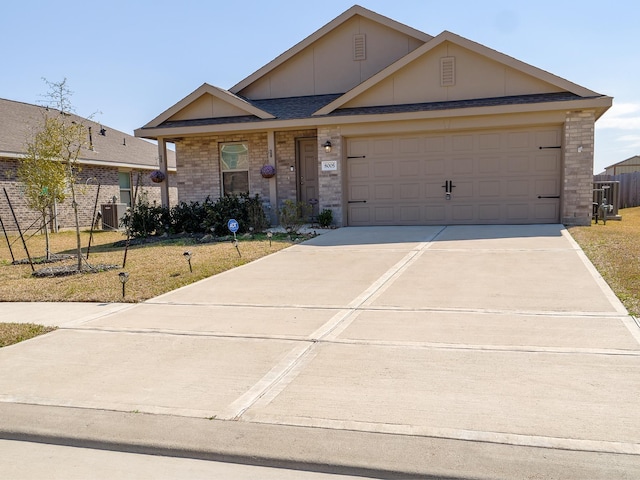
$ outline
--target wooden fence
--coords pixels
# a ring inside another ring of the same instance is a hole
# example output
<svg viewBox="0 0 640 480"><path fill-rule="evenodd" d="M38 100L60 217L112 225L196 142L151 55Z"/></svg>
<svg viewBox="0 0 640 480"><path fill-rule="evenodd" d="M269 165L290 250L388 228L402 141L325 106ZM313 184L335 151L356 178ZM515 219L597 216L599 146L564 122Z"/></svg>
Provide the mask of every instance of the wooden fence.
<svg viewBox="0 0 640 480"><path fill-rule="evenodd" d="M614 181L619 182L619 203L616 207L621 209L640 206L640 172L634 172L615 175L594 175L594 182L610 182Z"/></svg>

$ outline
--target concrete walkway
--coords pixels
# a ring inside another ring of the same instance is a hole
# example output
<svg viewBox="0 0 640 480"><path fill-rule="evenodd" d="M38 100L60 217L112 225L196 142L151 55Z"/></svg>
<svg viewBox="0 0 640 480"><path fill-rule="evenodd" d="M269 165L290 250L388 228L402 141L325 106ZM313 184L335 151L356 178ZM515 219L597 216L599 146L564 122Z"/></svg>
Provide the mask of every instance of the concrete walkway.
<svg viewBox="0 0 640 480"><path fill-rule="evenodd" d="M0 438L244 463L383 478L431 477L436 478L640 478L640 417L637 410L640 387L640 330L561 225L515 226L341 228L244 266L137 305L2 304L2 321L47 316L63 327L47 335L0 350Z"/></svg>

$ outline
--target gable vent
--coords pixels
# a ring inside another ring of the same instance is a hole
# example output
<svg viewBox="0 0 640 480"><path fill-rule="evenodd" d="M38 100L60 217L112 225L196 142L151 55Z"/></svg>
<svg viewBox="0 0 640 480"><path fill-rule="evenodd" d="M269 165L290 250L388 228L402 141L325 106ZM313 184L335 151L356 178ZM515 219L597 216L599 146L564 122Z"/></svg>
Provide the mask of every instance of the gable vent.
<svg viewBox="0 0 640 480"><path fill-rule="evenodd" d="M443 57L440 59L441 73L441 86L455 86L455 57Z"/></svg>
<svg viewBox="0 0 640 480"><path fill-rule="evenodd" d="M365 34L356 34L353 38L353 57L354 61L361 61L366 59L366 38Z"/></svg>

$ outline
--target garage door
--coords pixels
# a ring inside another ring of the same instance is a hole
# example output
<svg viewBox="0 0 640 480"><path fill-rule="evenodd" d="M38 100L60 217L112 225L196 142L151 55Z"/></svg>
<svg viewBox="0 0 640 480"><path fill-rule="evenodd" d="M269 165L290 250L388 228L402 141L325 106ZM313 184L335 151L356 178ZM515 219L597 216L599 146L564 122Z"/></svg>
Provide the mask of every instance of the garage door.
<svg viewBox="0 0 640 480"><path fill-rule="evenodd" d="M350 225L502 224L558 223L560 218L561 160L561 127L551 127L442 134L362 137L347 139L347 220Z"/></svg>

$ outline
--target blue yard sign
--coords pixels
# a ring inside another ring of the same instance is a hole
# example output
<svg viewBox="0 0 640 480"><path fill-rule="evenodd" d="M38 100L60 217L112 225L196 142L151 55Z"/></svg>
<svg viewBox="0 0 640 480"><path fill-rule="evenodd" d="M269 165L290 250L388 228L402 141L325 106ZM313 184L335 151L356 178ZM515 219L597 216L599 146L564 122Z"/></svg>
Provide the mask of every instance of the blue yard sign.
<svg viewBox="0 0 640 480"><path fill-rule="evenodd" d="M230 219L228 222L228 228L231 232L235 234L238 230L239 229L239 225L237 221L234 219Z"/></svg>

